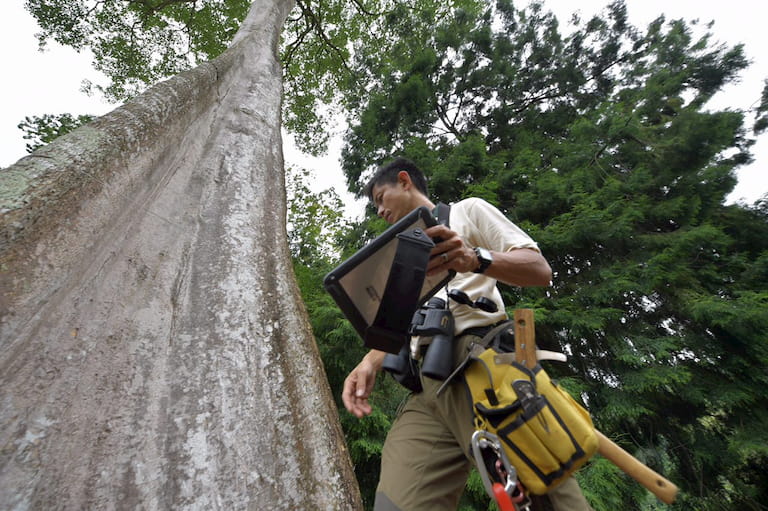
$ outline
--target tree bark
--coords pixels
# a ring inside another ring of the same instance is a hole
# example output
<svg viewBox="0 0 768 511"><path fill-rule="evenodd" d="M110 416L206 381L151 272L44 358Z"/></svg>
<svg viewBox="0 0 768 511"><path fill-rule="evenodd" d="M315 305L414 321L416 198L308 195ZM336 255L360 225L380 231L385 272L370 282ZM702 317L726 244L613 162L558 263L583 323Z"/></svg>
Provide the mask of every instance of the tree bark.
<svg viewBox="0 0 768 511"><path fill-rule="evenodd" d="M292 272L285 228L286 207L280 130L281 70L276 57L280 31L293 1L259 0L254 5L230 48L217 59L157 85L128 104L57 140L0 173L0 384L2 399L0 403L0 502L8 509L358 509L360 498L329 387Z"/></svg>

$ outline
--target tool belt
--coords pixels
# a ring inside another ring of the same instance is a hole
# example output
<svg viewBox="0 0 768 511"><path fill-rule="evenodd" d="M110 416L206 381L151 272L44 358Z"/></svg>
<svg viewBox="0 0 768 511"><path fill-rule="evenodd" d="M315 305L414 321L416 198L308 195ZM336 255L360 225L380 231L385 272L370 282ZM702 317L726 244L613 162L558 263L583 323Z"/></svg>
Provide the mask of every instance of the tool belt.
<svg viewBox="0 0 768 511"><path fill-rule="evenodd" d="M555 487L588 461L598 448L598 440L588 412L552 380L538 363L532 370L515 362L513 353L503 353L492 347L488 348L481 344L473 346L463 372L464 380L471 395L476 428L498 436L505 453L516 470L517 476L529 493L541 496Z"/></svg>

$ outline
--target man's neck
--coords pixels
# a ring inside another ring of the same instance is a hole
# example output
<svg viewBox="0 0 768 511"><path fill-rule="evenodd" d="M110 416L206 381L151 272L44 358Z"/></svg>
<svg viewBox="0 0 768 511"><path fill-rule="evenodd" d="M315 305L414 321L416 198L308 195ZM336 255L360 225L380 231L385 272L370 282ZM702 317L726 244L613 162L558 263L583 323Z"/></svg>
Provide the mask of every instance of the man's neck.
<svg viewBox="0 0 768 511"><path fill-rule="evenodd" d="M424 197L422 201L419 201L419 202L415 207L425 206L426 207L431 211L435 209L436 205L431 201L428 198Z"/></svg>

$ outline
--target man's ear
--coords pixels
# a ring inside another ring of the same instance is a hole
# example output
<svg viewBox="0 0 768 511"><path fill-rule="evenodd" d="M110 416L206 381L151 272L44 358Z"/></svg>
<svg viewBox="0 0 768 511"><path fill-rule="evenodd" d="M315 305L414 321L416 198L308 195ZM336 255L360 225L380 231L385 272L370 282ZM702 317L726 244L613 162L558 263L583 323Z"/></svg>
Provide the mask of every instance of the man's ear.
<svg viewBox="0 0 768 511"><path fill-rule="evenodd" d="M412 187L412 181L407 171L402 170L397 173L398 183L401 184L406 191Z"/></svg>

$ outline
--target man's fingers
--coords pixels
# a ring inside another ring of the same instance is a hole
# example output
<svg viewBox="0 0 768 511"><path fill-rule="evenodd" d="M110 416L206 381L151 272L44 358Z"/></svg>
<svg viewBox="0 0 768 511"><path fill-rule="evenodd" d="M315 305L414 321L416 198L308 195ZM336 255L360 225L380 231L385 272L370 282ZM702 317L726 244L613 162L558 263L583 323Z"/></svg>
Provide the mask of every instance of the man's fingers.
<svg viewBox="0 0 768 511"><path fill-rule="evenodd" d="M375 380L375 374L372 382L369 384L364 372L357 370L348 376L345 381L342 393L342 400L347 410L358 418L361 418L371 413L372 409L368 401L369 394Z"/></svg>
<svg viewBox="0 0 768 511"><path fill-rule="evenodd" d="M428 228L424 231L426 235L432 238L439 237L446 239L448 233L454 233L449 228L441 224L437 224L439 225L432 226Z"/></svg>
<svg viewBox="0 0 768 511"><path fill-rule="evenodd" d="M357 389L356 383L356 379L353 374L347 377L344 383L342 394L342 400L346 407L348 411L352 412L352 408L354 407L356 389Z"/></svg>
<svg viewBox="0 0 768 511"><path fill-rule="evenodd" d="M367 398L367 393L366 382L362 379L361 379L357 381L355 393L355 397L358 398Z"/></svg>

